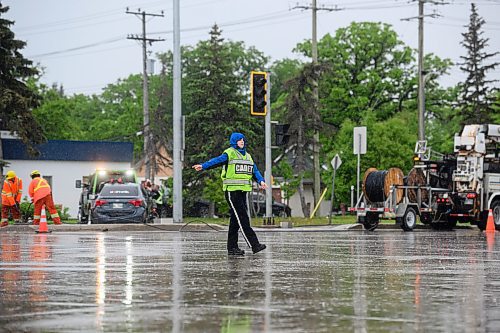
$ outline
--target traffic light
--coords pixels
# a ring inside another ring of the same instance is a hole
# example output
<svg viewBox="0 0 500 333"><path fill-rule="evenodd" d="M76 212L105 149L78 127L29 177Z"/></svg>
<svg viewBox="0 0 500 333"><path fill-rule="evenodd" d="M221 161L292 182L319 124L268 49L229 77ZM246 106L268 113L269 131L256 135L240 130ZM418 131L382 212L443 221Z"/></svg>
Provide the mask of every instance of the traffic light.
<svg viewBox="0 0 500 333"><path fill-rule="evenodd" d="M290 126L289 124L276 124L275 127L275 131L276 143L275 141L276 146L287 145L289 141L290 136L291 135L287 134Z"/></svg>
<svg viewBox="0 0 500 333"><path fill-rule="evenodd" d="M259 72L251 71L251 84L250 88L251 96L251 115L265 116L267 112L267 72Z"/></svg>

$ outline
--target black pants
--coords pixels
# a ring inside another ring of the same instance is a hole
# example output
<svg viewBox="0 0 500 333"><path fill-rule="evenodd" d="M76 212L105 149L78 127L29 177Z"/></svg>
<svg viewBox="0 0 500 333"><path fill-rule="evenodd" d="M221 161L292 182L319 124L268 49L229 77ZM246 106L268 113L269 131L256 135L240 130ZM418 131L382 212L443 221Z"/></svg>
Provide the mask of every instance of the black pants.
<svg viewBox="0 0 500 333"><path fill-rule="evenodd" d="M225 191L225 197L229 205L231 214L228 234L227 247L228 250L233 249L238 247L238 230L241 228L246 243L252 248L260 244L253 229L251 228L247 203L247 196L248 192L242 191Z"/></svg>

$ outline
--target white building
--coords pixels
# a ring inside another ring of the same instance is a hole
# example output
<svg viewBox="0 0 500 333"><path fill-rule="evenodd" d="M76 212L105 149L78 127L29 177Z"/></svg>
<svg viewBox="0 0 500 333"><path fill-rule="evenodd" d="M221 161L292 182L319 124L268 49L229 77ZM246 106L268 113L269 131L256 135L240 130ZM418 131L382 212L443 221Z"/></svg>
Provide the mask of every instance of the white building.
<svg viewBox="0 0 500 333"><path fill-rule="evenodd" d="M41 154L35 158L27 153L26 146L18 139L9 139L1 138L3 154L3 160L10 164L4 168L4 173L10 170L15 171L18 177L23 179L23 202L25 197L29 201L28 188L31 180L30 176L31 170L39 170L44 178L48 180L53 192L54 203L69 208L69 214L76 218L78 210L81 189L76 187L76 180L82 180L82 176L88 176L98 168L113 169L128 169L132 167L133 157L133 144L126 142L103 142L81 141L50 140L46 143L36 146Z"/></svg>

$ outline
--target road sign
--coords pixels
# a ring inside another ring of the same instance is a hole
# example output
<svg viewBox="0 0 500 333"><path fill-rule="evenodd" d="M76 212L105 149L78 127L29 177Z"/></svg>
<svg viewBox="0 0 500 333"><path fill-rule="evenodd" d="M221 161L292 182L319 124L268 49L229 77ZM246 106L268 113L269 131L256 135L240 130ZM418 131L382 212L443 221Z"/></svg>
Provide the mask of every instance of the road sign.
<svg viewBox="0 0 500 333"><path fill-rule="evenodd" d="M353 143L353 154L366 154L367 146L367 132L366 127L356 127L354 128Z"/></svg>
<svg viewBox="0 0 500 333"><path fill-rule="evenodd" d="M334 194L335 188L335 183L336 171L340 166L342 164L342 160L338 154L336 154L334 158L331 160L331 164L333 168L332 188L331 194L330 209L329 220L329 224L331 224L333 209Z"/></svg>
<svg viewBox="0 0 500 333"><path fill-rule="evenodd" d="M337 153L334 158L331 160L331 164L334 170L337 170L339 168L342 163L342 161L339 155Z"/></svg>

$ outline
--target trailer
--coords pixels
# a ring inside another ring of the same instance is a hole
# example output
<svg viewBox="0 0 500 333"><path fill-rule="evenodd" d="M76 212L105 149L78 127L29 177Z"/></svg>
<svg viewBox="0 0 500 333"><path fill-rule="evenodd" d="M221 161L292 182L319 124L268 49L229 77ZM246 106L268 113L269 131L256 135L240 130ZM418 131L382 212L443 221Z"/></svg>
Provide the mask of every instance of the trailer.
<svg viewBox="0 0 500 333"><path fill-rule="evenodd" d="M367 179L366 175L371 169L366 170L363 182L363 192L354 206L349 210L357 215L357 222L362 224L366 230L375 230L381 219L392 219L405 231L412 231L416 226L418 218L423 224L427 224L436 229L450 229L455 226L448 221L448 215L451 211L449 206L451 202L451 176L456 162L453 156L444 155L431 150L426 141L422 140L416 143L413 157L414 167L409 173L419 175L418 180L412 181L411 177L407 176L402 184L390 184L390 190L381 201L373 201L367 197L365 189Z"/></svg>
<svg viewBox="0 0 500 333"><path fill-rule="evenodd" d="M435 188L428 186L393 185L386 200L382 202L370 202L365 195L361 195L355 206L349 210L357 214L357 222L362 224L366 230L376 230L381 219L395 220L396 225L400 226L404 231L412 231L416 226L418 218L424 224L431 224L442 223L442 219L447 212L441 210L443 206L437 204L440 200L447 201L450 190L443 188ZM408 193L414 190L417 194L417 201L410 200ZM403 199L397 202L397 191L403 191ZM424 190L429 193L428 200L422 200Z"/></svg>

